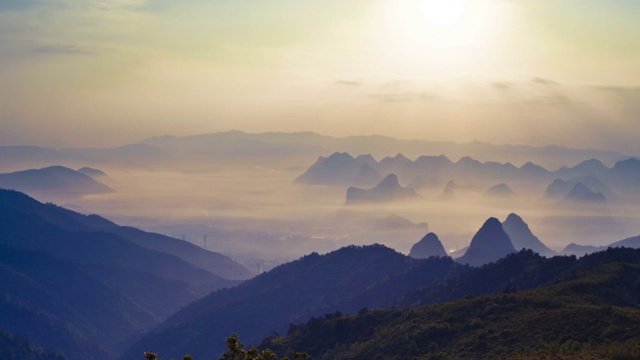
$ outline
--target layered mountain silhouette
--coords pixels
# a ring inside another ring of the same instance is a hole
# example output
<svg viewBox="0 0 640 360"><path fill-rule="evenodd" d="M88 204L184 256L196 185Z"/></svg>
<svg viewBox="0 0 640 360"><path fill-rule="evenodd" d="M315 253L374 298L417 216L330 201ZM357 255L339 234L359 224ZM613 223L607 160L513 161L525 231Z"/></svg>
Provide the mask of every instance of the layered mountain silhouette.
<svg viewBox="0 0 640 360"><path fill-rule="evenodd" d="M410 251L409 256L413 258L420 259L424 259L432 257L446 257L447 253L437 235L433 233L427 233L420 241L413 245Z"/></svg>
<svg viewBox="0 0 640 360"><path fill-rule="evenodd" d="M10 189L25 192L37 194L72 196L76 196L88 194L98 194L111 192L113 190L89 176L81 172L62 166L52 166L46 168L26 170L9 173L0 174L0 188Z"/></svg>
<svg viewBox="0 0 640 360"><path fill-rule="evenodd" d="M595 192L585 185L578 181L572 188L569 192L562 200L559 204L566 205L575 205L579 206L588 205L605 205L607 202L607 200L603 194L599 192Z"/></svg>
<svg viewBox="0 0 640 360"><path fill-rule="evenodd" d="M180 308L213 290L237 284L211 272L215 261L220 261L219 269L234 268L237 276L248 271L230 259L179 240L118 226L98 216L87 216L50 204L43 204L17 191L0 190L0 293L0 327L9 333L25 335L38 346L59 351L69 359L113 359L121 350L123 344L140 335Z"/></svg>
<svg viewBox="0 0 640 360"><path fill-rule="evenodd" d="M535 236L531 231L527 223L518 215L512 212L501 225L509 237L516 251L525 249L529 249L543 256L549 257L557 254L556 252L550 249Z"/></svg>
<svg viewBox="0 0 640 360"><path fill-rule="evenodd" d="M595 159L590 159L579 163L572 167L568 167L564 166L557 170L556 173L559 176L565 179L570 179L579 177L585 174L599 174L603 173L609 169L599 160Z"/></svg>
<svg viewBox="0 0 640 360"><path fill-rule="evenodd" d="M610 248L616 248L623 247L636 249L640 249L640 235L638 236L632 237L612 243L606 246L599 246L581 245L574 243L567 245L561 252L562 254L567 255L583 256L589 254L597 252L606 250Z"/></svg>
<svg viewBox="0 0 640 360"><path fill-rule="evenodd" d="M399 184L397 176L394 174L389 174L373 188L369 189L363 189L355 187L351 187L347 190L346 197L346 204L379 203L385 203L399 201L416 200L421 198L412 188L403 187Z"/></svg>
<svg viewBox="0 0 640 360"><path fill-rule="evenodd" d="M459 158L465 155L474 154L480 159L489 159L519 163L530 161L540 164L544 161L554 160L552 166L578 162L587 159L595 158L611 163L628 157L620 153L588 149L584 150L555 146L540 147L505 145L496 145L478 142L459 144L448 142L409 140L403 140L382 136L329 137L310 132L284 133L273 132L258 134L250 134L235 130L224 132L180 137L167 135L146 139L134 144L111 148L71 148L53 149L29 146L0 146L0 161L4 164L33 167L56 163L88 163L96 165L106 164L110 166L155 167L198 166L199 169L230 159L235 163L262 165L267 161L288 167L301 161L312 161L322 154L329 154L339 151L357 154L376 149L388 154L392 152L401 152L407 156L418 156L424 154L444 154L450 158ZM286 164L281 164L284 156L293 159Z"/></svg>
<svg viewBox="0 0 640 360"><path fill-rule="evenodd" d="M572 186L571 182L563 180L558 178L548 185L545 191L545 197L549 199L561 199L568 194L571 190Z"/></svg>
<svg viewBox="0 0 640 360"><path fill-rule="evenodd" d="M640 185L640 159L634 158L630 158L625 160L616 162L614 166L605 172L605 177L608 182L620 186L637 190Z"/></svg>
<svg viewBox="0 0 640 360"><path fill-rule="evenodd" d="M121 360L133 358L145 349L154 349L164 358L178 357L188 352L196 358L212 358L219 354L223 343L210 340L223 338L231 332L240 332L248 343L255 343L275 331L282 333L293 323L305 321L311 317L335 312L354 313L365 307L376 308L390 305L397 298L411 290L434 284L469 269L446 258L434 258L423 260L415 260L380 245L361 247L350 246L324 255L310 254L296 261L285 264L233 288L217 291L178 312L155 330L151 332L122 355Z"/></svg>
<svg viewBox="0 0 640 360"><path fill-rule="evenodd" d="M456 260L460 263L475 266L483 265L487 263L494 262L514 252L515 249L508 235L504 230L500 221L495 218L489 218L474 236L465 254Z"/></svg>
<svg viewBox="0 0 640 360"><path fill-rule="evenodd" d="M408 183L415 188L432 188L443 185L445 179L473 179L477 181L494 181L502 183L487 191L488 196L506 198L514 196L506 183L510 181L532 181L549 183L545 196L549 198L559 200L567 196L578 183L586 186L596 193L602 193L604 197L612 198L615 191L618 186L625 191L636 190L640 185L640 160L633 158L617 162L609 169L599 160L593 159L582 162L573 167L563 167L555 171L550 171L529 161L519 168L510 163L481 162L469 157L463 157L455 163L444 156L422 156L413 161L401 154L383 159L377 163L371 158L365 163L345 153L337 153L327 158L322 157L303 174L299 177L298 181L311 184L320 184L338 186L355 186L376 180L378 175L393 173L404 183ZM438 198L444 200L452 197L449 187L445 187L443 194Z"/></svg>
<svg viewBox="0 0 640 360"><path fill-rule="evenodd" d="M335 153L328 157L321 157L303 174L296 179L296 182L315 185L335 185L345 186L354 184L365 185L372 185L380 181L381 177L378 170L376 169L377 163L374 158L369 155L361 155L356 158L347 153Z"/></svg>

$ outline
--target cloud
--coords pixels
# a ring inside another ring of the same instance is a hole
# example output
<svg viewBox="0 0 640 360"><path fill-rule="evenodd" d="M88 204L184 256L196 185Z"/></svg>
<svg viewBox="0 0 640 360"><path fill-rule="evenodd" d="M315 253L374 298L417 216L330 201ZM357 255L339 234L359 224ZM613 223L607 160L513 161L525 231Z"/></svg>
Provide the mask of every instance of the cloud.
<svg viewBox="0 0 640 360"><path fill-rule="evenodd" d="M57 45L59 46L51 45L43 45L35 48L34 52L38 53L49 54L56 55L54 54L77 55L89 55L94 54L94 52L77 47L73 45Z"/></svg>

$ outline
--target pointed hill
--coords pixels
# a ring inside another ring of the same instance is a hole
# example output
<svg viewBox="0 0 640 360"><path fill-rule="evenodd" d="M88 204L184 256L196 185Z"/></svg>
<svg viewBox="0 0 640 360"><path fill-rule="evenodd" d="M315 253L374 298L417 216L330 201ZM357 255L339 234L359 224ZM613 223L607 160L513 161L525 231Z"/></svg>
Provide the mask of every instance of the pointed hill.
<svg viewBox="0 0 640 360"><path fill-rule="evenodd" d="M590 159L579 163L572 167L563 167L554 172L559 176L565 179L569 178L575 178L583 176L587 174L599 174L604 172L609 169L599 160L595 159Z"/></svg>
<svg viewBox="0 0 640 360"><path fill-rule="evenodd" d="M371 177L377 176L376 161L369 155L363 155L353 158L350 154L337 152L327 157L321 157L304 173L297 178L296 182L305 184L314 185L347 186L356 184L358 180L371 181Z"/></svg>
<svg viewBox="0 0 640 360"><path fill-rule="evenodd" d="M520 175L524 177L531 178L544 178L549 176L550 172L543 167L538 165L531 162L527 162L527 163L523 165L520 169Z"/></svg>
<svg viewBox="0 0 640 360"><path fill-rule="evenodd" d="M424 259L432 257L447 257L447 254L441 242L436 234L432 233L427 233L420 241L413 245L410 251L409 256L416 259Z"/></svg>
<svg viewBox="0 0 640 360"><path fill-rule="evenodd" d="M381 173L385 174L392 173L398 173L402 172L405 168L414 163L402 154L398 153L393 157L386 157L381 160L378 164L378 169Z"/></svg>
<svg viewBox="0 0 640 360"><path fill-rule="evenodd" d="M548 185L545 191L545 197L549 199L560 199L567 195L571 190L572 186L570 182L558 178Z"/></svg>
<svg viewBox="0 0 640 360"><path fill-rule="evenodd" d="M373 188L369 189L363 189L355 187L351 187L347 190L346 199L346 204L377 203L381 203L412 200L420 199L420 196L411 188L407 187L403 187L399 184L398 177L394 174L389 174Z"/></svg>
<svg viewBox="0 0 640 360"><path fill-rule="evenodd" d="M602 193L593 191L588 187L580 182L577 182L572 188L570 192L562 199L561 204L566 205L603 205L607 203L607 201L605 197Z"/></svg>
<svg viewBox="0 0 640 360"><path fill-rule="evenodd" d="M24 192L57 196L78 196L88 194L99 194L112 192L112 189L89 176L81 172L62 166L53 166L45 168L25 170L9 173L0 174L0 188L10 189Z"/></svg>
<svg viewBox="0 0 640 360"><path fill-rule="evenodd" d="M525 249L529 249L543 256L548 257L556 255L557 253L549 248L543 243L533 234L528 225L520 216L512 212L501 225L509 237L516 251L519 251Z"/></svg>
<svg viewBox="0 0 640 360"><path fill-rule="evenodd" d="M474 236L469 247L463 256L456 260L460 263L475 266L479 266L487 263L494 262L516 251L509 237L503 228L499 220L495 218L489 218Z"/></svg>
<svg viewBox="0 0 640 360"><path fill-rule="evenodd" d="M575 186L579 183L586 186L593 191L602 193L605 197L610 196L614 196L612 192L607 185L606 185L598 178L592 175L588 175L576 179L570 180L555 179L552 183L548 185L545 194L545 198L559 200L568 195Z"/></svg>

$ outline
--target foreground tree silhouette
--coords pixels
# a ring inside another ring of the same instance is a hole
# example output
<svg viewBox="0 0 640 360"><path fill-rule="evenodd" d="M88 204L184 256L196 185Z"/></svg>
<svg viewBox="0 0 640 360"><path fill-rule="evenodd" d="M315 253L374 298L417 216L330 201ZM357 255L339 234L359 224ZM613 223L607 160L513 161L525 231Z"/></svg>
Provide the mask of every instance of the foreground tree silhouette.
<svg viewBox="0 0 640 360"><path fill-rule="evenodd" d="M253 347L248 350L244 350L244 344L239 339L238 335L234 333L229 337L225 339L227 346L227 351L218 360L278 360L278 355L272 351L268 349L261 351L254 347ZM294 360L305 360L309 357L307 353L301 352L294 352L292 355ZM144 356L146 360L160 360L157 354L152 352L144 352ZM191 355L185 355L182 360L194 360ZM292 360L287 356L279 360Z"/></svg>

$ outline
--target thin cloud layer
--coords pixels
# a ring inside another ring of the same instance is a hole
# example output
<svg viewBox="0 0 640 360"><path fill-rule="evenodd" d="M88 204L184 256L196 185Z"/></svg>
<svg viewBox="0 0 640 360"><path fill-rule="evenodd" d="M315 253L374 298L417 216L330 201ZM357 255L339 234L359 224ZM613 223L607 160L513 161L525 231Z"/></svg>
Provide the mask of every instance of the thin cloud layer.
<svg viewBox="0 0 640 360"><path fill-rule="evenodd" d="M25 0L0 3L0 115L3 119L1 144L30 143L34 144L105 145L122 144L165 132L180 135L238 129L249 131L314 131L334 135L382 133L399 137L421 137L435 140L482 141L544 145L555 143L581 147L603 147L640 153L637 127L640 50L630 40L640 38L638 4L622 0L584 2L569 0L560 2L477 0L460 23L448 28L436 27L421 16L419 0L297 1L174 1L156 0L79 1Z"/></svg>

